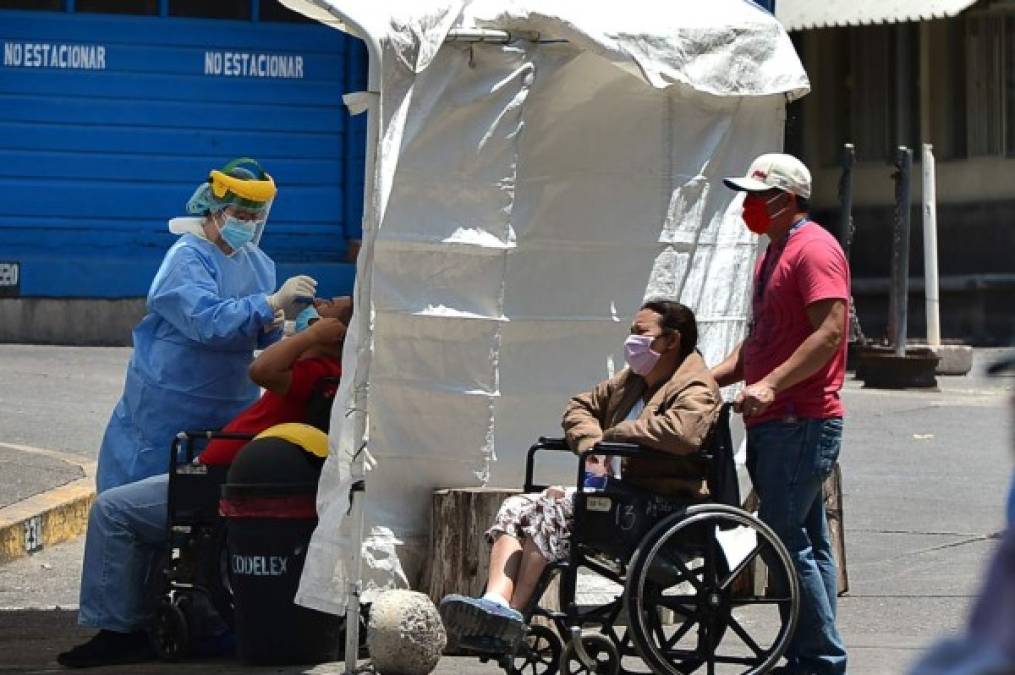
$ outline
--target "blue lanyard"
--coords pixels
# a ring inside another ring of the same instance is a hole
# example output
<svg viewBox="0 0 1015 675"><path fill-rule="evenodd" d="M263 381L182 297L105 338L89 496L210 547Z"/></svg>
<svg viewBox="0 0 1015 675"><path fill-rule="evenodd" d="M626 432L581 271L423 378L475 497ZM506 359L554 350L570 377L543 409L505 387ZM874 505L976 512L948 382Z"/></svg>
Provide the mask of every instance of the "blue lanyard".
<svg viewBox="0 0 1015 675"><path fill-rule="evenodd" d="M787 240L791 236L805 224L810 220L806 217L802 217L794 222L789 230L787 236Z"/></svg>

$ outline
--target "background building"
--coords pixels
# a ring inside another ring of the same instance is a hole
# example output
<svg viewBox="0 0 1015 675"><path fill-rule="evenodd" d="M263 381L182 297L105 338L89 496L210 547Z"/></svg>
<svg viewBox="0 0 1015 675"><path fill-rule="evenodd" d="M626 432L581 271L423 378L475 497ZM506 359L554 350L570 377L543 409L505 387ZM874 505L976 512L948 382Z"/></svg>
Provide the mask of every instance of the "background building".
<svg viewBox="0 0 1015 675"><path fill-rule="evenodd" d="M852 252L855 299L865 333L878 338L885 331L894 195L892 164L898 144L914 148L911 269L910 336L924 336L922 273L920 143L932 143L936 154L942 335L982 344L1007 344L1015 340L1015 3L1008 0L908 0L886 3L875 0L778 0L775 12L793 37L812 84L812 93L788 108L786 148L799 156L814 170L815 193L812 201L816 218L834 230L838 230L837 192L843 143L854 143L858 159L854 180L854 217L856 232Z"/></svg>
<svg viewBox="0 0 1015 675"><path fill-rule="evenodd" d="M279 277L305 271L322 280L321 293L348 293L352 284L351 254L359 240L365 121L347 116L340 95L364 88L367 58L360 42L298 16L269 0L0 0L0 341L127 344L154 271L173 238L166 229L206 170L238 155L262 159L281 187L262 245L279 264ZM838 230L837 189L842 144L856 145L854 289L864 331L877 338L885 329L894 191L891 162L898 144L913 147L918 179L920 142L932 142L938 162L938 209L943 335L988 345L1015 341L1015 228L1010 221L1015 203L1015 10L1013 0L906 0L888 4L870 0L779 0L775 12L791 32L812 82L812 92L788 110L786 146L815 170L815 217ZM920 183L913 183L911 336L923 334Z"/></svg>
<svg viewBox="0 0 1015 675"><path fill-rule="evenodd" d="M0 0L0 277L0 341L129 344L131 327L142 316L147 288L165 251L175 239L166 226L168 218L183 215L185 202L208 171L239 155L260 159L280 187L261 246L277 261L279 278L306 272L319 280L321 294L349 293L353 278L351 255L360 237L365 121L348 116L341 95L365 87L366 55L361 42L297 15L269 0Z"/></svg>

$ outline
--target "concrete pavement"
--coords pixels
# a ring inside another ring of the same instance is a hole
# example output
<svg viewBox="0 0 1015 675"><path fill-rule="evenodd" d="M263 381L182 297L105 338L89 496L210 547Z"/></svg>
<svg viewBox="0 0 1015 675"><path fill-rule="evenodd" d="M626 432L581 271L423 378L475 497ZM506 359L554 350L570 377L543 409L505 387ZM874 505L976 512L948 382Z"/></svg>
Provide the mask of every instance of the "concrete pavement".
<svg viewBox="0 0 1015 675"><path fill-rule="evenodd" d="M93 632L76 626L76 613L68 610L25 610L16 612L0 610L0 673L40 674L70 672L53 661L54 655L87 639ZM287 675L337 675L344 672L344 664L340 662L310 666L276 667L257 667L245 666L230 658L197 662L169 663L156 662L90 669L79 672L91 674L144 675L174 675L178 673L237 675L256 673ZM491 675L504 672L492 664L480 664L477 660L461 657L444 657L433 675Z"/></svg>
<svg viewBox="0 0 1015 675"><path fill-rule="evenodd" d="M0 427L0 443L27 445L77 455L95 461L106 422L122 391L124 374L131 352L130 348L67 347L4 344L0 348L0 407L4 412ZM0 494L6 494L9 487L8 477L0 474Z"/></svg>
<svg viewBox="0 0 1015 675"><path fill-rule="evenodd" d="M1015 378L986 378L982 368L1001 352L978 350L972 374L962 378L941 378L941 392L864 390L850 380L844 393L848 412L843 455L846 543L851 592L840 601L840 625L850 653L850 674L901 674L917 655L940 635L961 627L1003 522L1003 504L1011 471L1011 425L1008 408ZM119 392L129 349L0 346L0 374L16 383L0 394L4 410L21 411L0 421L0 444L54 448L88 461L95 458L102 429ZM0 566L0 607L19 609L0 613L0 671L46 672L58 651L83 639L70 612L51 611L53 607L75 607L82 543L80 538ZM157 664L109 672L228 672L229 663ZM32 490L23 470L0 471L0 496ZM495 672L497 668L466 659L445 659L441 673ZM55 483L74 477L65 467L41 461L33 468ZM12 456L5 468L25 466L16 455Z"/></svg>
<svg viewBox="0 0 1015 675"><path fill-rule="evenodd" d="M24 345L1 345L0 351L0 408L5 412L0 427L0 564L42 548L82 534L94 486L94 465L105 424L122 389L123 373L131 351L124 348L85 348Z"/></svg>

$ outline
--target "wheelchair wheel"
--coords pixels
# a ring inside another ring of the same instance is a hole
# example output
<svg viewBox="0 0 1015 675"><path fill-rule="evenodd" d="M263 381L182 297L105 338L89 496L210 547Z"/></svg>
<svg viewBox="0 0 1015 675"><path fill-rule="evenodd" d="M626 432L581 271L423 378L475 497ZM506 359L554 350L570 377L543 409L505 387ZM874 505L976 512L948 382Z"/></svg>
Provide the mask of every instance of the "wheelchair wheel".
<svg viewBox="0 0 1015 675"><path fill-rule="evenodd" d="M659 522L644 538L630 562L624 596L633 645L655 674L686 675L705 665L709 674L720 672L751 674L767 672L781 657L795 628L799 603L797 577L789 554L774 532L751 514L723 504L694 505ZM758 557L763 559L769 572L769 594L760 595L743 590Z"/></svg>
<svg viewBox="0 0 1015 675"><path fill-rule="evenodd" d="M503 666L508 675L556 675L560 661L562 648L560 640L554 631L544 625L532 625L516 649L513 658Z"/></svg>
<svg viewBox="0 0 1015 675"><path fill-rule="evenodd" d="M232 629L234 625L234 605L229 566L229 558L226 537L227 530L223 521L209 536L210 550L211 555L207 555L204 562L206 566L204 573L208 589L208 594L214 608L222 620Z"/></svg>
<svg viewBox="0 0 1015 675"><path fill-rule="evenodd" d="M166 598L160 604L157 610L153 629L150 636L152 644L159 658L168 661L178 661L187 657L190 651L190 644L189 629L186 617L182 609L174 602Z"/></svg>
<svg viewBox="0 0 1015 675"><path fill-rule="evenodd" d="M595 667L591 669L584 664L579 657L575 642L570 640L565 647L560 660L562 675L618 675L621 664L620 656L616 647L611 639L605 635L597 633L585 633L580 638L584 650L595 663Z"/></svg>

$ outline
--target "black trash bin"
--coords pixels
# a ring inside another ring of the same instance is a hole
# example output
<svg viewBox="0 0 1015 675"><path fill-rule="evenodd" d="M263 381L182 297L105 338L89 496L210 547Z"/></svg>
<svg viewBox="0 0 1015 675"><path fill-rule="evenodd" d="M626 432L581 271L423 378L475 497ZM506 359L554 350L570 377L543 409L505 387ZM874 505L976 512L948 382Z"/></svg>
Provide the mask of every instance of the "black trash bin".
<svg viewBox="0 0 1015 675"><path fill-rule="evenodd" d="M317 521L315 504L317 485L322 459L305 450L298 442L300 435L290 433L282 437L258 438L247 444L236 457L223 486L220 511L227 519L227 543L230 579L234 595L237 654L244 663L266 665L316 663L336 660L341 639L341 618L301 607L293 602L298 586L310 538Z"/></svg>

